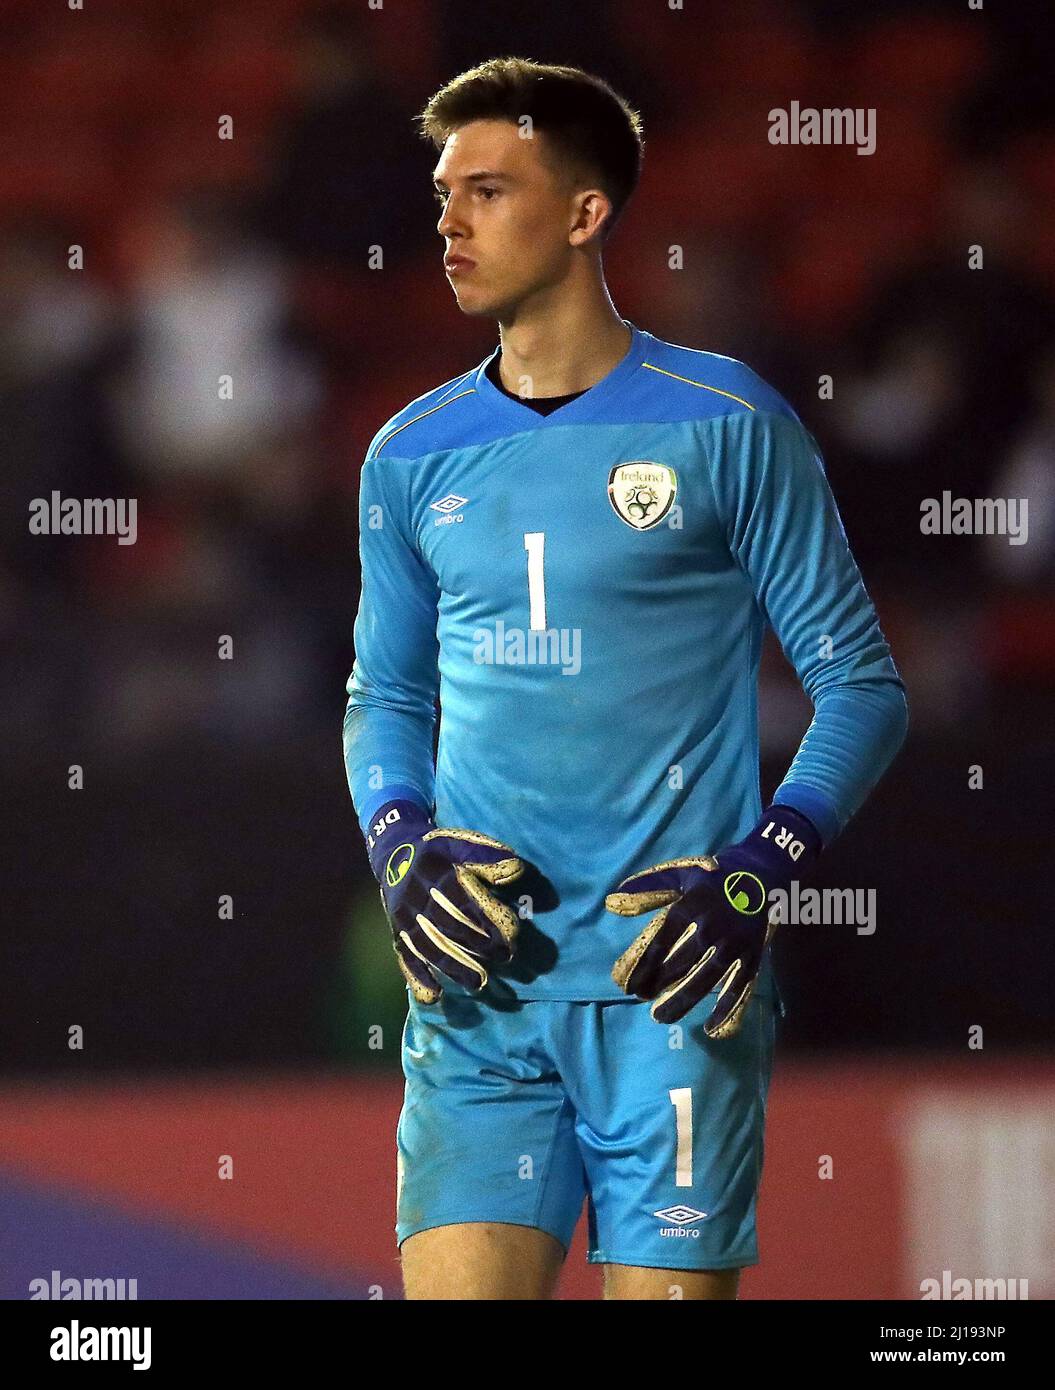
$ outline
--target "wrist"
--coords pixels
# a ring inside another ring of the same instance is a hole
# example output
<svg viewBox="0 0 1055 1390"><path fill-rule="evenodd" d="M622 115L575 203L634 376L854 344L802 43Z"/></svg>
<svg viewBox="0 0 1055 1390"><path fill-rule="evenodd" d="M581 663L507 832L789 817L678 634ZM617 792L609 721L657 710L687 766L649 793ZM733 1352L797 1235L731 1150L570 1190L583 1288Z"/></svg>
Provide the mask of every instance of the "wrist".
<svg viewBox="0 0 1055 1390"><path fill-rule="evenodd" d="M402 844L419 839L436 825L431 816L418 802L402 799L396 799L381 806L373 816L366 832L366 847L371 868L379 883L383 881L385 866L395 849Z"/></svg>
<svg viewBox="0 0 1055 1390"><path fill-rule="evenodd" d="M796 809L775 803L767 809L758 823L738 848L756 864L758 873L771 885L787 884L808 874L817 862L823 847L823 837L810 820Z"/></svg>

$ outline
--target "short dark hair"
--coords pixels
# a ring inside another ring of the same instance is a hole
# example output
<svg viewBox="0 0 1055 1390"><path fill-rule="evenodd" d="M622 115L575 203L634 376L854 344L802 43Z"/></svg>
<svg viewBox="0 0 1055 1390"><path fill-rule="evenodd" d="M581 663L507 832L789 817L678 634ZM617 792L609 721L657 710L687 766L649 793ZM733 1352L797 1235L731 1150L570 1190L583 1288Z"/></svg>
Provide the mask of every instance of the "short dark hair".
<svg viewBox="0 0 1055 1390"><path fill-rule="evenodd" d="M432 96L417 118L421 134L439 150L453 131L475 120L504 119L516 124L524 115L531 118L532 128L544 132L555 150L577 175L594 177L612 203L612 211L600 235L606 239L634 190L640 175L644 145L641 116L601 78L571 66L541 64L522 57L493 58L455 77Z"/></svg>

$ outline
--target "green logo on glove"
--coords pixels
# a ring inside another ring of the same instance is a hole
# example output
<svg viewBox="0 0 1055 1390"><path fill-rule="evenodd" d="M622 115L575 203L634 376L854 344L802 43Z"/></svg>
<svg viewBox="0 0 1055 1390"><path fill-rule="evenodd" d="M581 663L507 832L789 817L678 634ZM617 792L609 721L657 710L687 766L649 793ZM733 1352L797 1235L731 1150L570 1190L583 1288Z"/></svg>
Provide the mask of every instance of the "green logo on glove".
<svg viewBox="0 0 1055 1390"><path fill-rule="evenodd" d="M754 915L762 911L766 902L766 891L760 879L752 873L740 870L727 875L723 885L726 899L735 910L746 915Z"/></svg>
<svg viewBox="0 0 1055 1390"><path fill-rule="evenodd" d="M397 847L387 861L385 873L386 881L389 886L395 886L399 884L408 872L413 861L415 850L412 844L407 843ZM409 851L403 859L397 862L397 858L405 851Z"/></svg>

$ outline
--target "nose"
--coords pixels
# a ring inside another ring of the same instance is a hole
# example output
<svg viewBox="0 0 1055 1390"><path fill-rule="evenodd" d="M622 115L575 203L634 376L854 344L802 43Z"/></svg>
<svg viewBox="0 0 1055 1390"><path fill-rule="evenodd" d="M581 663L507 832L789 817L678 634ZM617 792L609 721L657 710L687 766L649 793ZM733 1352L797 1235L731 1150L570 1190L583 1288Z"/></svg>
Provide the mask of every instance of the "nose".
<svg viewBox="0 0 1055 1390"><path fill-rule="evenodd" d="M447 237L464 235L464 224L456 211L455 195L451 194L443 205L437 225L437 230L441 236Z"/></svg>

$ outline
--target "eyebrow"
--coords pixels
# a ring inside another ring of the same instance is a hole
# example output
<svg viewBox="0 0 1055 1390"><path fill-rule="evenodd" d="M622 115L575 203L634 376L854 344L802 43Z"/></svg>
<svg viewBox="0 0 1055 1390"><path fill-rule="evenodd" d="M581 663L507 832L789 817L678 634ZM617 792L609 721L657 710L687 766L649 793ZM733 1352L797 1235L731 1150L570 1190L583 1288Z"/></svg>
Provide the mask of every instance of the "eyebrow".
<svg viewBox="0 0 1055 1390"><path fill-rule="evenodd" d="M464 177L466 182L473 183L488 181L502 180L508 182L513 180L511 175L495 171L477 171ZM434 176L433 185L438 189L446 189L448 185Z"/></svg>

